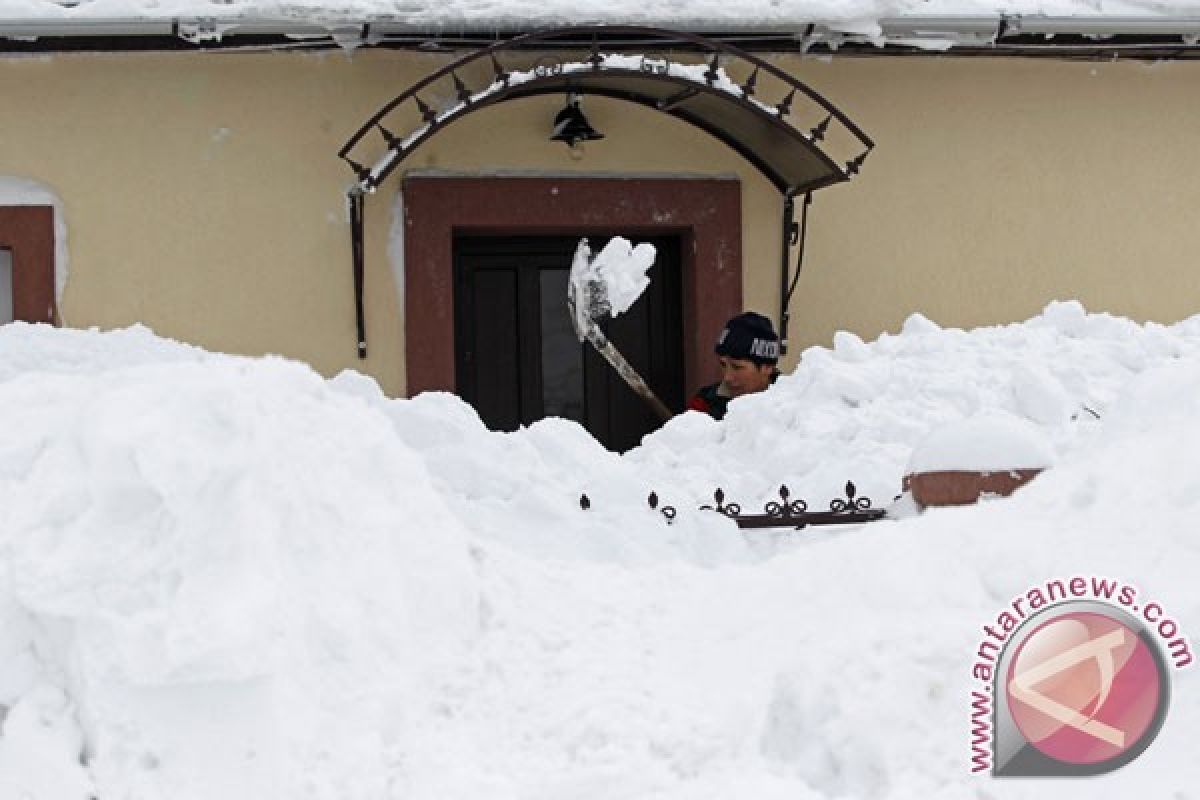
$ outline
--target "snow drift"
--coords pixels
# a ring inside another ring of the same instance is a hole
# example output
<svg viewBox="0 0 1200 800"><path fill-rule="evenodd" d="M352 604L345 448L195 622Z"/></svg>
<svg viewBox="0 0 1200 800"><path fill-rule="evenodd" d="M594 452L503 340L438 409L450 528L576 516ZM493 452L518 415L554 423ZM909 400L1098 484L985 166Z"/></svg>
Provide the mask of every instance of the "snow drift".
<svg viewBox="0 0 1200 800"><path fill-rule="evenodd" d="M686 413L623 458L602 449L575 423L550 418L511 435L486 432L470 408L444 393L388 401L371 380L349 372L327 382L296 362L215 355L156 338L143 328L102 334L14 325L0 329L0 508L0 706L8 709L0 739L0 796L45 800L193 798L933 798L1045 796L1045 783L972 778L968 772L970 666L981 628L1011 596L1049 577L1098 573L1134 582L1168 608L1185 632L1200 630L1200 549L1192 521L1200 508L1200 318L1168 327L1085 313L1077 304L1055 304L1029 323L967 332L941 329L922 317L870 344L840 333L832 350L815 348L767 394L735 400L725 423ZM837 494L848 476L881 503L895 494L913 447L941 424L1000 410L1042 430L1056 465L1012 498L848 530L745 536L722 517L694 509L719 484L750 508L783 482L812 503ZM1060 797L1181 796L1200 781L1192 749L1200 723L1200 690L1192 671L1177 674L1174 701L1161 736L1134 764L1101 779L1053 784ZM673 526L644 502L651 488L680 511Z"/></svg>

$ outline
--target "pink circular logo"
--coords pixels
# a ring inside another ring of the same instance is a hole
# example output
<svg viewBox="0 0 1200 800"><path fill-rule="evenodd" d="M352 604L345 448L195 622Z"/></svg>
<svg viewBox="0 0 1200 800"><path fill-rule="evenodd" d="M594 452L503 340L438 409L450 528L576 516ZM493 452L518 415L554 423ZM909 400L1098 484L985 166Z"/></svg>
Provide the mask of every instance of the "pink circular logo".
<svg viewBox="0 0 1200 800"><path fill-rule="evenodd" d="M1095 764L1119 757L1137 746L1155 723L1165 691L1153 653L1136 631L1114 618L1100 613L1079 611L1060 614L1042 624L1023 640L1010 663L1005 685L1011 717L1025 740L1048 757L1069 764Z"/></svg>

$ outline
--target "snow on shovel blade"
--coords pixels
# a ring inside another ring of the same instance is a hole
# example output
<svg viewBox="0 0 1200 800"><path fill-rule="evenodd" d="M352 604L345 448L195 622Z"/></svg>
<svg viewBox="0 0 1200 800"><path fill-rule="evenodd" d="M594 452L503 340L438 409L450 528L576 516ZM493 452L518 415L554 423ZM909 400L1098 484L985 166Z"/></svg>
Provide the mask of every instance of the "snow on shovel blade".
<svg viewBox="0 0 1200 800"><path fill-rule="evenodd" d="M568 283L568 307L576 333L581 342L586 340L601 354L631 388L648 403L662 420L670 419L673 415L605 335L598 324L601 320L624 313L634 304L650 283L645 274L653 264L656 254L655 248L646 242L635 247L624 238L614 236L600 253L593 255L586 238L581 240L574 255Z"/></svg>
<svg viewBox="0 0 1200 800"><path fill-rule="evenodd" d="M654 262L657 253L653 245L645 243L634 246L623 237L613 237L599 253L593 255L586 238L580 241L573 258L568 287L568 299L575 311L572 316L579 341L584 340L590 327L609 317L615 317L628 310L643 293L650 283L646 273Z"/></svg>

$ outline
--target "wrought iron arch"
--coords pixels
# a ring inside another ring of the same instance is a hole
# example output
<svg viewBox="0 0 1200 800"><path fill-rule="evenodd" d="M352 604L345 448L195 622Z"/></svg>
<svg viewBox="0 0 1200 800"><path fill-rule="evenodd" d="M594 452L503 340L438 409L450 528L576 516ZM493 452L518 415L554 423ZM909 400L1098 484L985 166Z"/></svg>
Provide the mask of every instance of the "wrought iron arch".
<svg viewBox="0 0 1200 800"><path fill-rule="evenodd" d="M353 171L356 182L348 192L351 209L359 357L367 355L363 311L363 258L362 235L364 195L373 193L419 146L452 123L476 111L511 100L543 95L568 93L609 97L645 106L670 115L717 138L757 168L784 195L780 333L786 351L788 308L800 272L805 227L794 224L794 197L805 194L805 212L813 191L847 180L857 173L874 145L870 138L828 100L775 65L725 42L687 33L642 27L582 26L539 31L504 40L463 56L417 82L383 106L353 134L337 153ZM682 63L649 53L685 51L696 61ZM801 244L795 274L789 281L790 246ZM529 59L532 52L539 55L525 70L513 62L520 58Z"/></svg>

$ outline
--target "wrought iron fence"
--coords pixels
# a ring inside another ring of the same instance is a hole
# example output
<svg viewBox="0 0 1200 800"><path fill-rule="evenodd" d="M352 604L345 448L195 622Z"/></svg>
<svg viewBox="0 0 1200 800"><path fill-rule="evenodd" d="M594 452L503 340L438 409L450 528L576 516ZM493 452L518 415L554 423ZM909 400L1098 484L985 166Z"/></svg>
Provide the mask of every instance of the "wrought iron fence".
<svg viewBox="0 0 1200 800"><path fill-rule="evenodd" d="M698 510L715 512L734 520L740 529L788 528L797 530L812 526L862 524L886 518L886 509L873 507L870 497L859 495L853 482L847 481L844 488L844 497L831 499L828 504L828 510L810 510L807 501L794 497L786 485L781 485L778 491L778 500L771 500L764 504L762 513L744 513L740 504L727 500L724 490L718 487L713 493L714 505L701 505ZM661 504L657 493L652 491L646 500L650 508L661 513L670 525L678 515L675 506ZM580 496L580 508L585 511L592 509L592 502L586 493Z"/></svg>

